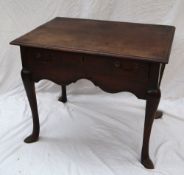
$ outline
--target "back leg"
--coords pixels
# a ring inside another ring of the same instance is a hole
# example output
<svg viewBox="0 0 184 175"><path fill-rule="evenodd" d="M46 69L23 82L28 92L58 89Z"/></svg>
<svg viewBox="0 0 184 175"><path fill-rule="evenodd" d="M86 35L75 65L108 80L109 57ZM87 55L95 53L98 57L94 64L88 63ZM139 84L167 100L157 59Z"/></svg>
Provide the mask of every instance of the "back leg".
<svg viewBox="0 0 184 175"><path fill-rule="evenodd" d="M66 86L64 85L61 86L62 94L59 98L58 100L64 103L68 102L67 101L66 88Z"/></svg>
<svg viewBox="0 0 184 175"><path fill-rule="evenodd" d="M155 114L155 119L159 119L162 118L163 114L163 112L159 110L157 110Z"/></svg>

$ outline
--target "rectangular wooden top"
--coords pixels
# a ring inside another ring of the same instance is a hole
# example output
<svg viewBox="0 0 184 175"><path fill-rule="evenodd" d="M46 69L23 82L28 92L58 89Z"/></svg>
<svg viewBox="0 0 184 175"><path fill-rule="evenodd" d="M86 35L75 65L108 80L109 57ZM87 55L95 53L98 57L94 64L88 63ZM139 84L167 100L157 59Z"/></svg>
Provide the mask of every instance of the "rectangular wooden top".
<svg viewBox="0 0 184 175"><path fill-rule="evenodd" d="M165 63L168 63L170 52L175 30L175 27L162 25L141 24L122 22L102 21L96 20L82 19L64 18L58 17L42 25L34 30L23 36L11 42L11 44L23 46L43 48L64 51L86 53L91 54L104 55L116 57L125 57L131 59Z"/></svg>

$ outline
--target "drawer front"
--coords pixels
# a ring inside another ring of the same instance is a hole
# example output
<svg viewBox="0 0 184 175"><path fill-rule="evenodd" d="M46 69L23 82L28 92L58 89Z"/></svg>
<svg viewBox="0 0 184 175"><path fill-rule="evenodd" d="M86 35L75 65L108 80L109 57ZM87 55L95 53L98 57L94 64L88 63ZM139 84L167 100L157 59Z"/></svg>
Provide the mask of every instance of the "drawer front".
<svg viewBox="0 0 184 175"><path fill-rule="evenodd" d="M149 72L149 64L145 62L129 60L122 58L114 58L102 56L96 56L84 54L55 51L48 50L44 49L32 48L27 48L26 53L23 57L23 66L28 68L32 72L40 73L46 75L55 74L59 75L64 74L69 74L73 75L74 74L83 78L87 78L93 76L109 76L109 78L113 77L117 77L124 80L143 82L147 82L149 77L148 78Z"/></svg>
<svg viewBox="0 0 184 175"><path fill-rule="evenodd" d="M28 51L26 51L27 54L24 59L24 63L30 68L34 70L36 69L40 69L40 67L43 71L43 69L48 68L53 69L53 68L57 69L57 68L70 70L74 68L74 67L77 68L81 67L81 55L79 54L74 54L65 52L53 51L44 49L40 49L28 48Z"/></svg>
<svg viewBox="0 0 184 175"><path fill-rule="evenodd" d="M23 67L31 71L33 79L36 81L43 79L48 79L55 82L59 84L69 84L83 78L91 80L95 84L104 90L113 93L123 91L129 91L141 98L145 98L149 80L149 71L150 67L149 63L138 61L130 60L123 58L114 58L110 57L89 55L88 54L70 53L57 51L53 51L44 49L31 48L27 48L22 51L22 57Z"/></svg>
<svg viewBox="0 0 184 175"><path fill-rule="evenodd" d="M146 92L148 87L149 81L149 76L150 64L145 62L138 61L125 59L126 58L115 58L100 56L101 57L89 55L87 56L86 56L83 62L84 66L85 72L86 77L91 80L98 86L105 91L114 93L124 91L132 92L134 94L139 98L145 99L146 97Z"/></svg>
<svg viewBox="0 0 184 175"><path fill-rule="evenodd" d="M23 64L23 68L24 67L31 71L34 79L49 79L54 81L57 82L61 80L64 81L67 79L72 79L73 77L78 78L82 77L83 75L81 60L82 60L82 56L79 54L75 54L64 52L48 50L44 49L32 48L26 48L23 54L22 60Z"/></svg>
<svg viewBox="0 0 184 175"><path fill-rule="evenodd" d="M143 82L147 82L149 77L149 65L148 63L131 60L129 60L121 58L114 58L99 56L101 57L91 56L92 55L85 57L84 64L85 71L87 75L87 76L91 76L98 75L113 77L117 77L124 80Z"/></svg>

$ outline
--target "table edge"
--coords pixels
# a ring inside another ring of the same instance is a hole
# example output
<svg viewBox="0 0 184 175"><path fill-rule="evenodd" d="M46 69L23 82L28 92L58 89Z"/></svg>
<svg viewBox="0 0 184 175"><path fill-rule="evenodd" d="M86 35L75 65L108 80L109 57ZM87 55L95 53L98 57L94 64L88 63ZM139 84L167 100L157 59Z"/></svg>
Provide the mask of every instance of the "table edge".
<svg viewBox="0 0 184 175"><path fill-rule="evenodd" d="M169 59L171 51L173 41L176 28L175 27L175 26L168 25L154 24L137 23L131 22L113 21L91 19L79 18L73 18L61 17L57 17L53 19L45 23L44 23L36 28L25 34L10 42L11 45L15 45L23 47L32 47L46 49L59 51L63 51L68 52L89 54L106 56L115 57L119 57L117 58L124 57L125 57L129 59L139 60L151 62L156 62L163 63L167 64L169 61ZM127 55L115 53L108 52L104 52L99 50L88 50L80 49L65 47L49 46L49 47L32 43L25 43L18 41L21 38L29 33L46 24L56 19L59 19L84 20L98 21L107 22L113 22L137 24L144 25L163 26L167 27L166 26L171 28L170 43L170 44L164 57L159 57L155 56L149 57L144 57L133 55Z"/></svg>

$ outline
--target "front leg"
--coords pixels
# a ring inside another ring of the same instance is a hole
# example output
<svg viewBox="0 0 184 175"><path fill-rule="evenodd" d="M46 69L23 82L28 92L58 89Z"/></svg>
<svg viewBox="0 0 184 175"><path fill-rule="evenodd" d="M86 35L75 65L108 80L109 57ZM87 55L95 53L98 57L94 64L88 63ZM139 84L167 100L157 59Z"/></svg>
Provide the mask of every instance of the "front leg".
<svg viewBox="0 0 184 175"><path fill-rule="evenodd" d="M32 134L24 140L26 143L30 143L38 141L40 128L39 119L37 106L37 102L36 98L34 82L31 78L31 74L30 71L23 69L21 72L21 74L23 82L26 92L27 96L30 106L32 112L33 128Z"/></svg>
<svg viewBox="0 0 184 175"><path fill-rule="evenodd" d="M157 110L160 99L161 93L160 94L160 89L155 89L157 90L149 90L147 93L146 110L145 118L144 131L143 144L142 149L141 162L145 167L149 169L153 169L154 167L154 166L150 158L149 153L149 145L150 135L152 127L153 122L155 117L155 114Z"/></svg>

